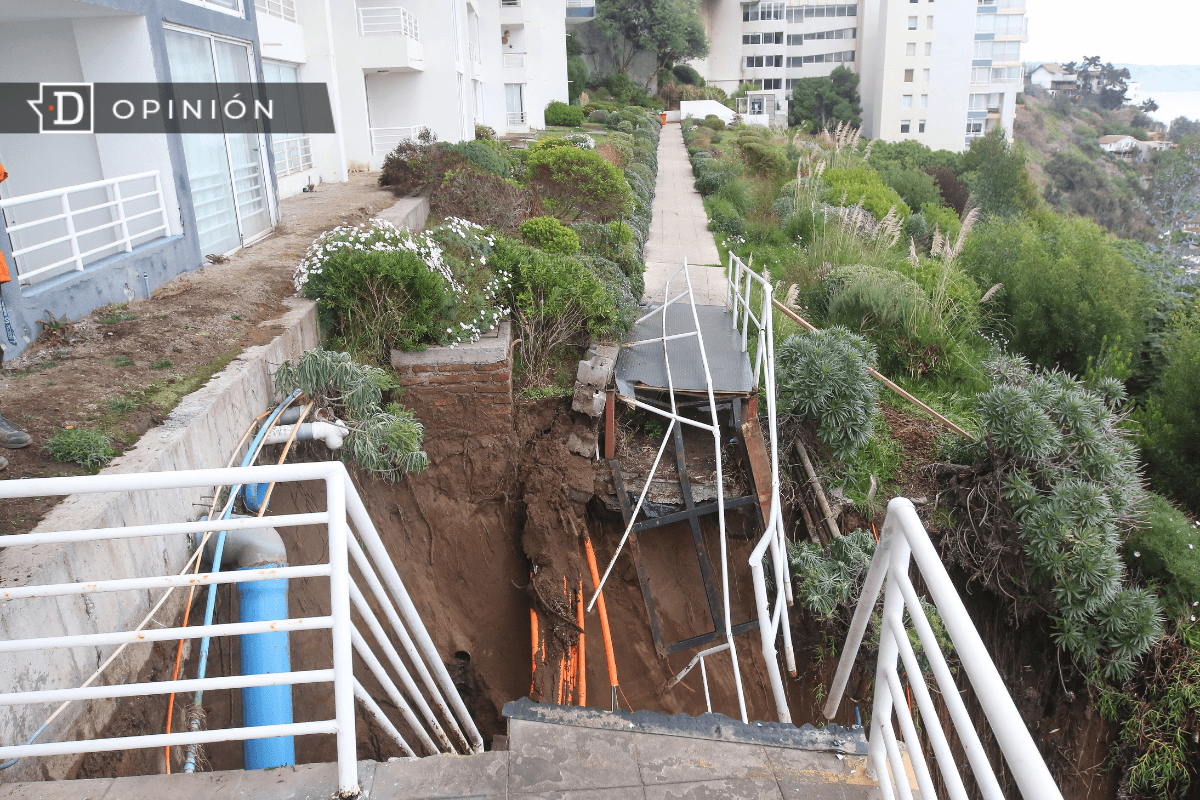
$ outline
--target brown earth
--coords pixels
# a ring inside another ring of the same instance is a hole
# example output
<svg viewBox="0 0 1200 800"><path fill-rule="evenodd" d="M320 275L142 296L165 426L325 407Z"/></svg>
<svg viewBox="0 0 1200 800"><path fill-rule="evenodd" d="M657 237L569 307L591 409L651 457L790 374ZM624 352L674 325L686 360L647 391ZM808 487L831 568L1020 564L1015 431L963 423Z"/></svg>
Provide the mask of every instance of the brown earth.
<svg viewBox="0 0 1200 800"><path fill-rule="evenodd" d="M85 474L89 471L75 464L54 461L43 448L48 439L67 425L99 427L111 435L118 450L130 449L146 430L161 423L182 396L198 388L246 348L268 342L279 333L274 321L287 311L281 300L294 294L290 275L317 234L341 224L358 224L396 201L391 193L375 185L376 176L353 175L348 183L324 184L312 193L304 193L282 201L283 222L273 235L219 264L210 264L179 277L153 293L153 299L134 302L120 308L108 307L58 329L49 329L18 358L6 363L0 373L0 414L35 438L27 449L0 451L11 462L0 479ZM5 500L0 515L0 535L28 532L57 502L56 498Z"/></svg>

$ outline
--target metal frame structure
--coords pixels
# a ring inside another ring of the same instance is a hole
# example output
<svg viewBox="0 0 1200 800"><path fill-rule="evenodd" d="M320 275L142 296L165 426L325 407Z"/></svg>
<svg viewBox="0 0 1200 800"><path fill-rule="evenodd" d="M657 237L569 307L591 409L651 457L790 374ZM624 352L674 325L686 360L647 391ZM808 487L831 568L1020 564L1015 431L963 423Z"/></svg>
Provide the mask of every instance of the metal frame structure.
<svg viewBox="0 0 1200 800"><path fill-rule="evenodd" d="M713 634L686 640L679 649L710 642L723 634L731 658L741 721L748 722L744 693L734 636L749 627L730 625L730 588L728 550L725 517L727 507L724 495L721 433L711 375L687 261L666 279L663 286L650 300L661 299L662 303L639 319L638 324L659 314L662 321L662 336L625 344L626 347L661 345L666 369L669 408L662 408L634 397L621 397L624 402L670 421L634 509L626 513L627 502L623 486L617 486L626 523L623 536L588 605L589 612L595 604L625 545L633 536L636 522L668 443L674 441L677 447L677 458L683 459L681 425L688 425L712 433L715 454L717 499L714 505L718 520L720 548L721 584L720 607L710 598L716 630ZM711 422L705 423L683 416L676 395L667 345L668 340L694 337L698 345L704 372L708 409ZM667 335L667 308L683 300L688 301L694 326L693 332ZM700 536L695 505L689 502L682 518L693 520L694 536ZM671 284L681 273L687 287L674 297L670 292ZM701 538L696 544L703 574L706 559ZM682 464L679 473L683 483L685 501L691 500ZM614 475L621 484L618 467ZM647 591L647 584L643 579L643 592ZM660 639L660 632L656 631L656 644ZM652 626L656 618L652 613Z"/></svg>
<svg viewBox="0 0 1200 800"><path fill-rule="evenodd" d="M892 720L895 711L922 798L937 796L900 678L897 659L901 661L944 782L946 795L953 800L967 800L968 796L953 753L941 724L903 620L907 609L983 799L1003 800L1003 793L909 576L910 563L915 561L1022 796L1028 800L1063 800L1061 795L910 500L896 497L889 503L887 516L858 603L823 715L833 720L840 704L863 636L881 590L884 594L881 630L869 740L868 763L873 767L886 800L913 800Z"/></svg>
<svg viewBox="0 0 1200 800"><path fill-rule="evenodd" d="M0 482L0 498L131 492L322 480L325 485L326 509L322 512L227 520L220 519L74 531L38 532L0 537L0 548L175 535L209 535L224 530L271 526L327 525L329 561L322 564L192 575L192 563L204 551L201 545L179 574L11 588L0 591L0 600L11 601L32 598L114 592L165 590L188 586L282 579L329 578L331 615L296 619L147 629L153 613L134 630L0 641L0 653L117 645L294 630L329 630L332 642L332 669L252 676L230 676L109 686L88 686L100 673L78 688L0 693L0 706L45 703L268 685L333 683L334 719L278 725L36 744L0 746L0 759L81 753L314 734L335 734L337 741L339 791L344 797L358 794L354 699L358 700L407 756L416 755L394 724L353 674L353 654L357 653L427 753L482 753L484 743L342 463L334 461L220 469L47 478ZM352 620L351 609L355 609L376 643L372 648ZM372 597L391 630L385 629L366 598ZM369 595L350 574L353 562ZM407 658L408 666L392 642L397 641Z"/></svg>

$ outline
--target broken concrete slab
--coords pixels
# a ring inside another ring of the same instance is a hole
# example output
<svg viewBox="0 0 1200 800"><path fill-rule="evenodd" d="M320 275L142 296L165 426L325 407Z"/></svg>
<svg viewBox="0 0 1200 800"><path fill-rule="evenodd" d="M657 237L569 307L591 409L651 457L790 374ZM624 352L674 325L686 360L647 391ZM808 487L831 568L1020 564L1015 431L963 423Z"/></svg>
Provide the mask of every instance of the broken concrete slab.
<svg viewBox="0 0 1200 800"><path fill-rule="evenodd" d="M605 410L605 390L612 378L619 349L616 345L593 344L589 349L586 358L580 361L577 370L577 377L572 405L572 410L598 418Z"/></svg>
<svg viewBox="0 0 1200 800"><path fill-rule="evenodd" d="M509 790L513 792L536 792L629 787L642 787L633 738L619 732L546 725L520 720L510 720Z"/></svg>
<svg viewBox="0 0 1200 800"><path fill-rule="evenodd" d="M468 797L474 798L505 797L507 790L509 753L495 751L471 756L442 755L412 760L399 760L380 764L376 767L371 796L374 800L417 800Z"/></svg>
<svg viewBox="0 0 1200 800"><path fill-rule="evenodd" d="M419 231L423 229L427 220L430 209L430 203L428 197L407 197L399 200L392 206L377 213L376 218L390 223L396 227L413 231Z"/></svg>

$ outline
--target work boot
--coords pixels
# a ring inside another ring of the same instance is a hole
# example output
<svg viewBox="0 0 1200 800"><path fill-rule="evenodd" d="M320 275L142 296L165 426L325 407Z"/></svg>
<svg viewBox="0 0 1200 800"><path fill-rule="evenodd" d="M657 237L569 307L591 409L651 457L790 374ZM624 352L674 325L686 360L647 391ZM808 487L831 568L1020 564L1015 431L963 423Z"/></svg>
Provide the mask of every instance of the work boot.
<svg viewBox="0 0 1200 800"><path fill-rule="evenodd" d="M0 416L0 447L11 449L19 449L27 446L32 442L32 438L29 434L19 430L6 420L4 417Z"/></svg>

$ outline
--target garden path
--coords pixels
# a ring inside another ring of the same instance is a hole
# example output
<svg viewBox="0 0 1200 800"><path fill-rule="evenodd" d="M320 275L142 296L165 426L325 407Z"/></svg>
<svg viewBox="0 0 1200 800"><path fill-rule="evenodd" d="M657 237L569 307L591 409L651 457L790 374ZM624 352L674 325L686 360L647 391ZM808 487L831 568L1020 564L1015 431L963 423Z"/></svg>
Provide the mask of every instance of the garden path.
<svg viewBox="0 0 1200 800"><path fill-rule="evenodd" d="M725 274L712 233L707 230L707 217L700 194L693 187L694 179L679 124L667 124L662 130L658 151L659 167L652 209L652 220L649 239L644 249L646 265L645 282L645 296L648 300L661 289L668 276L681 266L685 258L690 265L698 265L690 271L697 304L724 305L726 297ZM672 295L685 287L679 278L672 282Z"/></svg>

